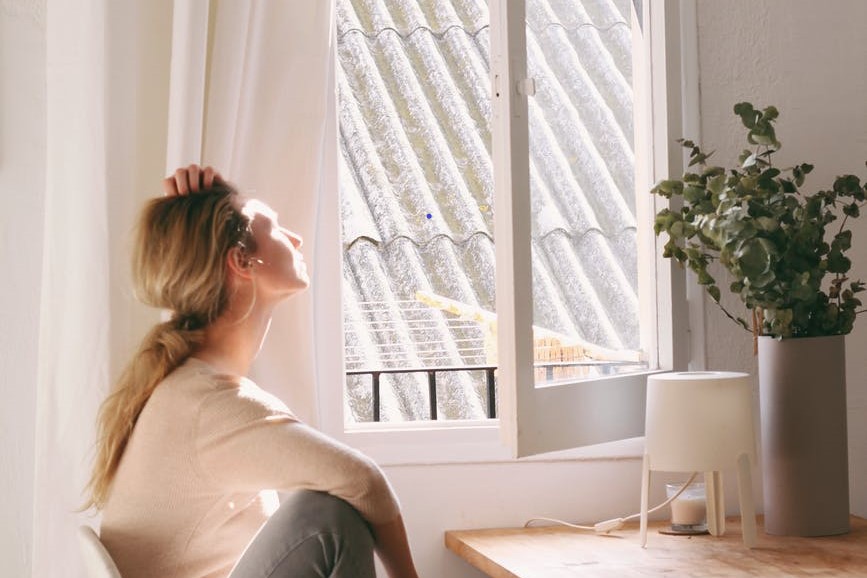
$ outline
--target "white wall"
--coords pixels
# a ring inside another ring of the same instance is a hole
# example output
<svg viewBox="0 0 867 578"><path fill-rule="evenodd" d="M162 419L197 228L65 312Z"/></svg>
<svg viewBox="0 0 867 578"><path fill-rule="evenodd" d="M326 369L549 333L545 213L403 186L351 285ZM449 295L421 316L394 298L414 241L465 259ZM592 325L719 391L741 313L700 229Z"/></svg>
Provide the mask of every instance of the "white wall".
<svg viewBox="0 0 867 578"><path fill-rule="evenodd" d="M723 160L739 152L741 134L730 110L735 101L750 99L757 105L775 104L782 112L778 130L785 146L781 162L808 161L818 166L810 182L824 185L836 173L857 171L867 176L863 163L867 158L867 38L863 31L867 16L867 4L859 0L814 1L808 0L698 0L702 139ZM0 272L0 402L0 572L1 576L29 576L32 521L33 417L42 234L41 217L44 159L44 10L42 0L0 0L0 177ZM637 458L616 460L390 467L386 469L402 500L414 550L424 577L478 578L482 576L444 549L442 532L447 529L515 525L536 514L589 522L637 511L640 464ZM867 355L867 325L863 320L849 340L850 446L853 477L853 510L867 516ZM164 129L147 121L164 113L152 98L134 99L144 91L161 91L163 52L141 71L125 70L121 55L132 57L148 39L132 39L114 58L115 74L128 74L127 91L116 95L117 100L110 128L123 141L124 134L137 135ZM708 304L707 313L708 367L755 371L749 336L733 327ZM113 151L116 186L146 196L152 192L147 177L162 170L161 151L151 146L132 145ZM118 318L115 334L122 349L129 349L146 321L134 310ZM153 18L155 30L165 25L167 1L137 17ZM861 243L855 264L867 277L867 244ZM128 222L129 204L120 204L111 210ZM654 497L660 499L663 476L654 485ZM125 274L113 273L118 292ZM867 218L855 235L867 236ZM127 297L121 293L115 306L122 309ZM168 43L159 43L155 50L167 51ZM111 18L128 19L130 11Z"/></svg>
<svg viewBox="0 0 867 578"><path fill-rule="evenodd" d="M33 523L34 430L37 340L39 320L39 288L41 283L42 225L45 143L45 34L44 1L0 2L0 203L0 348L0 513L0 576L30 576L30 552Z"/></svg>
<svg viewBox="0 0 867 578"><path fill-rule="evenodd" d="M774 104L781 112L776 132L783 145L776 162L780 167L806 162L816 165L808 180L807 192L829 187L837 174L854 173L867 180L867 36L864 31L867 20L867 3L860 0L837 0L825 3L807 0L698 0L701 113L701 140L708 151L716 148L715 163L731 163L746 145L740 121L732 112L733 104L747 100L759 108ZM851 508L856 515L867 516L867 355L867 319L862 314L847 341L848 422L849 428ZM706 325L708 367L756 372L751 336L724 318L714 304L708 302ZM867 280L867 218L861 218L853 227L853 275Z"/></svg>

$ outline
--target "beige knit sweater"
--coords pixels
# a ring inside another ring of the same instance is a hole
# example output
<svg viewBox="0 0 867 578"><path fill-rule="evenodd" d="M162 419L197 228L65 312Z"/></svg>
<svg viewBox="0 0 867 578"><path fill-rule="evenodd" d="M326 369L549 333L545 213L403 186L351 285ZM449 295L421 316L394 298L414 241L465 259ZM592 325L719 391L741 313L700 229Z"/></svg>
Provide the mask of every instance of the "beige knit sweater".
<svg viewBox="0 0 867 578"><path fill-rule="evenodd" d="M191 358L159 384L140 415L120 463L102 519L101 537L124 578L219 578L227 576L252 537L277 507L277 491L304 488L328 492L349 502L370 522L388 522L400 515L396 497L379 468L369 458L303 424L282 403L249 380L223 374L204 362Z"/></svg>

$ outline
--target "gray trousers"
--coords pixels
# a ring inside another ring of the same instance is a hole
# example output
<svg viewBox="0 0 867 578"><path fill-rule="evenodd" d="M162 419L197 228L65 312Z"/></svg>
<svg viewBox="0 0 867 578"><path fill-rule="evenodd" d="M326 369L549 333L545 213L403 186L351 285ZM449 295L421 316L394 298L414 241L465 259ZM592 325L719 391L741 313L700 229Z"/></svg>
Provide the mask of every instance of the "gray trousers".
<svg viewBox="0 0 867 578"><path fill-rule="evenodd" d="M374 541L366 523L354 508L344 501L324 493L304 490L283 497L281 506L262 527L251 542L231 572L229 578L375 578L373 555Z"/></svg>

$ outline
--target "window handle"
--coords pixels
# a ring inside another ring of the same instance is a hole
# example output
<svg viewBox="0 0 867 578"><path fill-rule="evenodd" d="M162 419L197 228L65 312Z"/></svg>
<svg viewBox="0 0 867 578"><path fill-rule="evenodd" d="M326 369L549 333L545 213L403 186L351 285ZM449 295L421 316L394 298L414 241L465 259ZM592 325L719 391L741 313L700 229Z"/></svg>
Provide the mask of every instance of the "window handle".
<svg viewBox="0 0 867 578"><path fill-rule="evenodd" d="M535 79L531 77L517 81L516 87L518 94L529 97L530 96L534 96L536 93Z"/></svg>

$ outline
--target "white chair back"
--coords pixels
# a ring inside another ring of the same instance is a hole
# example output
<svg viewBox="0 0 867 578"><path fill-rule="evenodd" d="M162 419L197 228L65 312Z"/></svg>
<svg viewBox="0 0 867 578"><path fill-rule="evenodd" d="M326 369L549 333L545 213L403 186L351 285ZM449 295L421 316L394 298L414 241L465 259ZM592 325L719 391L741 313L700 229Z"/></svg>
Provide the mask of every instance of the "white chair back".
<svg viewBox="0 0 867 578"><path fill-rule="evenodd" d="M80 548L84 559L88 577L91 578L122 578L116 565L100 540L98 536L91 527L87 525L79 527L79 538Z"/></svg>

